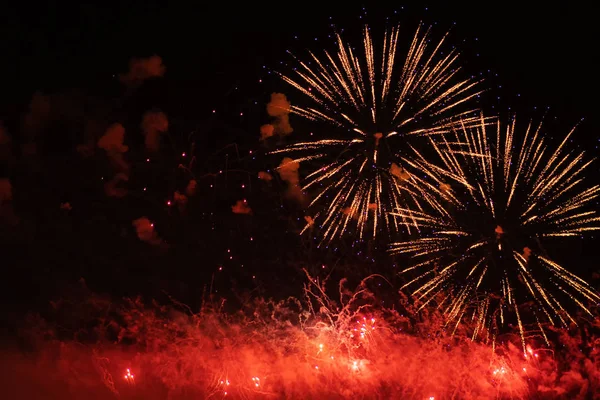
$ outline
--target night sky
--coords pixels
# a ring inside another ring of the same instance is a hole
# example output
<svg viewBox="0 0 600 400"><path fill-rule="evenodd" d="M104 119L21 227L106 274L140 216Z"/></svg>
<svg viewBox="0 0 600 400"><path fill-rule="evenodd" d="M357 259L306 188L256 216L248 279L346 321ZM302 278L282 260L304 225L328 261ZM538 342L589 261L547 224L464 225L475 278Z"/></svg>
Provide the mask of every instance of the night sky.
<svg viewBox="0 0 600 400"><path fill-rule="evenodd" d="M598 88L593 48L597 40L591 8L562 6L524 7L490 5L475 6L453 5L431 7L399 4L396 8L372 5L366 9L367 18L359 18L364 12L361 6L314 6L310 2L290 3L284 10L281 3L217 7L214 2L209 6L166 6L150 2L127 2L127 5L114 6L86 4L74 7L51 4L30 8L23 5L3 11L2 30L2 70L3 104L12 104L12 94L27 98L32 91L42 89L48 90L93 84L124 70L130 57L159 54L169 68L168 78L174 82L205 86L208 82L225 84L253 78L260 74L262 65L273 67L286 58L282 51L292 46L314 48L314 37L323 40L332 31L328 24L335 23L339 28L353 29L365 20L375 27L387 19L405 24L410 30L419 19L428 24L438 23L442 32L455 22L453 44L468 41L461 47L467 59L475 64L473 71L490 69L497 73L508 95L520 93L524 103L540 107L551 106L573 118L584 116L591 118L593 103L585 99Z"/></svg>
<svg viewBox="0 0 600 400"><path fill-rule="evenodd" d="M84 4L75 6L13 4L4 8L0 22L0 80L0 119L18 143L18 125L34 92L78 94L103 106L124 92L116 76L126 71L131 57L161 56L167 69L164 78L149 83L119 103L119 111L109 113L111 119L123 121L127 129L138 125L141 113L156 106L168 114L172 131L184 138L190 130L217 129L220 133L207 135L198 141L206 156L232 142L239 145L245 169L265 168L263 162L247 155L250 150L258 148L259 126L266 121L265 106L271 92L287 90L268 70L286 69L287 49L297 53L332 45L333 26L353 34L366 22L375 27L399 22L411 36L419 20L433 25L437 37L452 27L449 42L462 50L462 63L468 74L483 77L489 90L480 101L486 110L504 115L517 111L517 118L538 120L543 116L561 135L584 117L573 142L588 150L588 156L599 156L600 120L597 111L598 65L595 61L598 35L591 6L525 8L493 3L477 6L376 6L325 6L303 2L261 4L223 2L223 6L181 6L141 0L116 6ZM81 277L93 288L122 295L168 290L191 302L194 291L210 283L219 266L238 268L248 260L265 260L266 247L239 241L269 240L280 249L273 253L268 265L282 265L313 246L291 233L290 220L297 219L298 210L284 210L269 220L270 201L263 202L264 213L257 209L254 222L234 220L228 213L232 200L244 194L217 195L211 205L203 204L202 211L226 217L195 215L194 224L165 210L163 203L174 179L171 175L153 175L173 167L142 171L130 185L142 187L148 178L161 188L154 201L138 202L131 196L119 203L97 199L95 185L102 173L100 166L77 164L66 149L80 142L78 135L54 133L57 138L48 145L43 172L26 176L15 167L3 166L2 174L15 178L15 190L23 186L17 211L24 219L25 228L2 228L3 304L12 304L7 315L36 308ZM243 273L237 272L222 280L223 287L230 287L232 279L249 291L271 295L270 288L299 287L301 275L261 267L250 261ZM167 238L179 246L178 251L157 252L122 236L131 219L146 214L158 222ZM579 273L587 276L596 265L594 248L599 241L591 238L574 246ZM207 158L205 171L218 170L223 164L223 157ZM58 204L69 201L74 208L67 221L58 209ZM187 149L184 139L174 142L179 151ZM176 165L177 160L164 157L161 165ZM228 266L230 250L239 252ZM322 260L336 260L334 256L323 254ZM247 284L267 275L260 284ZM261 195L254 189L249 198Z"/></svg>

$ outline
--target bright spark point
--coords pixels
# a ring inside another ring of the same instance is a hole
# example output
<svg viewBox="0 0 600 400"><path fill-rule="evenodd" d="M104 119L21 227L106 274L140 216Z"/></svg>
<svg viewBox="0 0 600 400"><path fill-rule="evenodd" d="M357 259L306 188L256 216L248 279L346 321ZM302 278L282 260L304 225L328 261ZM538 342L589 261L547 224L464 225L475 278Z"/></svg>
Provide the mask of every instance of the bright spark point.
<svg viewBox="0 0 600 400"><path fill-rule="evenodd" d="M126 374L124 375L124 379L128 381L130 383L134 383L134 375L132 374L131 373L130 369L126 369Z"/></svg>

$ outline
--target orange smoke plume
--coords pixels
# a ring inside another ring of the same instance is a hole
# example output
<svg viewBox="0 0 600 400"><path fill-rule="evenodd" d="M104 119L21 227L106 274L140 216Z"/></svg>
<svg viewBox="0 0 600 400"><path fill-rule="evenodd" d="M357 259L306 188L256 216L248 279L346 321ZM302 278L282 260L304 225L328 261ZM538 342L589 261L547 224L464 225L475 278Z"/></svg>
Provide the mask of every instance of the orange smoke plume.
<svg viewBox="0 0 600 400"><path fill-rule="evenodd" d="M290 124L289 119L289 114L291 111L291 105L284 94L280 93L272 93L270 102L267 105L267 113L274 118L274 122L269 125L273 128L269 128L267 124L261 127L261 140L276 134L282 136L288 135L294 131Z"/></svg>
<svg viewBox="0 0 600 400"><path fill-rule="evenodd" d="M289 119L289 115L285 114L277 118L275 125L275 130L279 135L284 136L289 134L293 132L293 128L291 127Z"/></svg>
<svg viewBox="0 0 600 400"><path fill-rule="evenodd" d="M495 229L494 231L496 235L496 239L499 240L501 239L505 232L504 231L503 229L499 224Z"/></svg>
<svg viewBox="0 0 600 400"><path fill-rule="evenodd" d="M293 199L297 201L302 204L305 202L305 196L299 184L299 163L291 158L285 157L281 162L277 169L280 176L283 181L287 182L288 186L286 193L286 197Z"/></svg>
<svg viewBox="0 0 600 400"><path fill-rule="evenodd" d="M260 127L261 140L265 140L270 137L274 136L275 130L275 129L274 125L270 124L265 124Z"/></svg>
<svg viewBox="0 0 600 400"><path fill-rule="evenodd" d="M273 176L267 172L265 171L259 171L258 176L259 179L269 182L270 181L273 179Z"/></svg>
<svg viewBox="0 0 600 400"><path fill-rule="evenodd" d="M355 219L358 219L359 215L358 214L358 208L356 207L345 207L347 208L343 208L342 211L343 214Z"/></svg>
<svg viewBox="0 0 600 400"><path fill-rule="evenodd" d="M236 214L244 214L248 215L252 214L252 210L248 205L246 200L238 200L235 205L232 206L232 212Z"/></svg>
<svg viewBox="0 0 600 400"><path fill-rule="evenodd" d="M298 162L290 158L286 157L281 162L278 168L278 172L281 178L281 179L285 181L291 185L299 185L299 175L298 171L300 166Z"/></svg>
<svg viewBox="0 0 600 400"><path fill-rule="evenodd" d="M270 102L267 105L267 112L270 116L275 117L279 117L283 115L288 115L291 110L291 106L285 95L281 93L272 93Z"/></svg>
<svg viewBox="0 0 600 400"><path fill-rule="evenodd" d="M125 130L123 126L119 123L115 123L108 128L105 133L98 141L97 145L108 153L123 153L128 151L128 146L124 145L124 140Z"/></svg>
<svg viewBox="0 0 600 400"><path fill-rule="evenodd" d="M531 256L532 252L532 250L528 247L524 247L523 249L523 253L522 255L526 262L528 262Z"/></svg>
<svg viewBox="0 0 600 400"><path fill-rule="evenodd" d="M392 163L390 167L390 173L399 180L402 181L408 180L410 178L410 174L403 168L399 166L395 163Z"/></svg>
<svg viewBox="0 0 600 400"><path fill-rule="evenodd" d="M440 190L445 193L450 193L451 191L451 186L449 184L445 183L441 183L440 186Z"/></svg>

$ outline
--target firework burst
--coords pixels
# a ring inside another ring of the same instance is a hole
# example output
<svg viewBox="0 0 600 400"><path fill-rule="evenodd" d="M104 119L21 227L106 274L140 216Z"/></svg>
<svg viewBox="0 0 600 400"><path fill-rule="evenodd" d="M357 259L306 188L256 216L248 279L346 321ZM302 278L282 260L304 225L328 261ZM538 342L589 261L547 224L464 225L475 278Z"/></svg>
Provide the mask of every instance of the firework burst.
<svg viewBox="0 0 600 400"><path fill-rule="evenodd" d="M285 154L299 162L309 163L312 170L304 180L302 190L315 193L308 210L312 213L303 233L316 224L321 228L322 242L328 242L351 229L362 239L365 235L399 228L398 220L389 217L389 211L409 205L417 210L422 210L422 202L435 202L426 183L421 180L417 171L411 171L406 159L413 156L408 144L414 138L445 134L455 126L460 117L467 124L478 119L471 110L462 108L463 103L467 103L479 94L475 80L458 80L457 51L441 52L446 36L433 47L429 45L429 30L417 29L403 62L399 62L398 41L398 28L393 28L384 35L382 46L376 50L369 27L364 27L363 49L359 51L346 44L337 34L337 54L332 54L326 51L321 59L310 52L310 63L296 59L299 65L293 76L281 75L282 79L300 92L313 104L309 107L292 106L291 112L313 121L324 124L326 128L319 132L320 139L297 143L273 152ZM413 229L418 223L417 219L407 215L403 225Z"/></svg>
<svg viewBox="0 0 600 400"><path fill-rule="evenodd" d="M522 312L529 311L545 338L541 320L562 326L576 321L563 304L565 299L572 301L582 310L591 315L589 304L597 304L600 300L598 293L583 280L567 270L549 256L544 243L553 238L577 237L586 232L600 229L600 219L590 205L600 192L600 186L585 187L583 177L591 161L584 160L584 153L566 149L572 130L553 151L540 132L541 126L528 125L522 142L515 140L515 120L503 128L499 122L488 126L483 119L478 127L464 128L455 132L457 140L450 143L447 139L431 143L439 155L440 165L434 165L421 157L414 162L435 181L440 182L438 194L443 194L447 211L439 210L418 214L411 210L400 209L396 214L403 222L407 215L418 219L424 230L418 239L392 244L392 253L409 255L415 263L403 272L413 271L417 275L403 287L414 287L413 293L426 305L432 301L444 309L448 322L454 324L454 330L465 317L477 319L478 323L472 337L493 333L504 321L506 312L514 313L523 340Z"/></svg>

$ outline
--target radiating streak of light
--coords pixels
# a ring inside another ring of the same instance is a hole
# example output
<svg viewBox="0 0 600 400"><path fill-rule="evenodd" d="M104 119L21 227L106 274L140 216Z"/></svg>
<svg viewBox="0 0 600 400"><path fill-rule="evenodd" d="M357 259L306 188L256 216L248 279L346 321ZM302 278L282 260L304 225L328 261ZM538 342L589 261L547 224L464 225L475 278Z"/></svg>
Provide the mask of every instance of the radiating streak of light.
<svg viewBox="0 0 600 400"><path fill-rule="evenodd" d="M303 189L314 191L307 213L313 215L314 224L305 226L302 232L309 232L313 226L320 228L322 245L350 231L362 240L369 230L373 238L380 232L392 233L402 227L411 232L420 229L417 215L425 206L443 210L443 205L434 194L442 183L433 179L427 165L413 160L422 158L410 145L414 139L421 138L427 146L430 139L444 136L459 126L477 124L480 119L468 105L481 93L476 80L459 78L461 70L457 62L459 55L455 49L443 54L447 34L436 44L430 45L430 30L420 25L413 37L405 57L399 55L399 28L395 27L386 32L380 45L374 41L369 27L364 26L362 48L355 49L336 34L336 51L324 51L322 57L310 52L308 62L292 55L298 64L293 74L279 74L283 80L312 103L307 106L292 105L291 113L322 124L319 134L322 138L311 142L302 141L271 152L306 161L309 171L302 184ZM407 209L402 216L390 218L389 213L399 208ZM320 157L302 158L305 153L320 153Z"/></svg>
<svg viewBox="0 0 600 400"><path fill-rule="evenodd" d="M456 330L467 310L473 310L472 316L479 321L473 337L483 334L484 327L496 330L506 322L504 304L510 305L523 336L523 314L518 307L531 300L537 305L528 309L545 336L540 318L553 325L577 322L565 303L569 302L589 315L600 300L598 292L585 281L551 258L542 244L543 239L579 236L586 232L600 230L600 217L593 204L600 194L600 185L585 187L585 174L593 161L587 160L584 152L568 149L567 142L574 132L571 130L555 149L549 145L542 133L542 126L528 125L521 140L517 139L515 119L503 126L498 120L492 127L482 116L479 126L465 124L442 140L430 141L437 155L437 161L427 161L421 155L410 160L412 168L426 170L431 182L451 182L452 195L433 190L428 193L438 199L427 201L428 209L418 212L402 207L391 213L399 218L399 225L406 224L409 213L420 225L420 236L395 243L390 248L391 253L410 257L414 262L400 273L415 273L402 288L412 288L412 293L421 301L429 303L442 294L451 299L448 306L443 309L449 323L454 323ZM453 212L437 209L439 204ZM516 290L519 284L523 285L523 290Z"/></svg>

